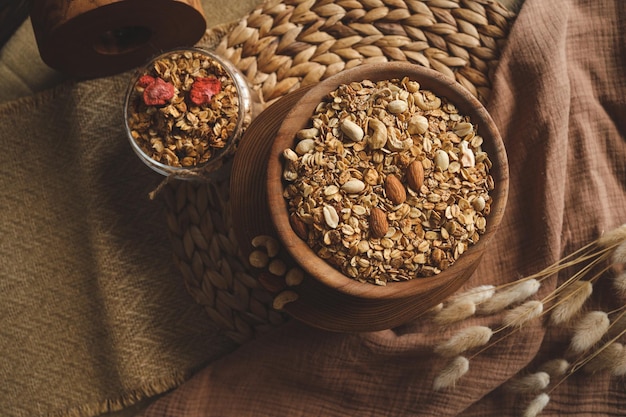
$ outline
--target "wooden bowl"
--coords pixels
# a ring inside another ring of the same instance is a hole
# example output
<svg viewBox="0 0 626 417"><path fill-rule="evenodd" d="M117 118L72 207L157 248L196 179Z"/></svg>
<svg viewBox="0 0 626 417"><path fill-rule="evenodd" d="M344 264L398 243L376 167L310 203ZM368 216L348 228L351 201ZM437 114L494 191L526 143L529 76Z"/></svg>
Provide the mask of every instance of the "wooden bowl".
<svg viewBox="0 0 626 417"><path fill-rule="evenodd" d="M492 119L481 103L457 82L435 71L412 64L395 62L363 65L342 72L325 80L306 91L286 115L271 145L267 161L266 184L269 214L277 235L281 242L292 257L308 274L301 288L295 290L299 296L299 303L287 304L286 309L298 318L310 324L330 330L351 331L368 331L389 328L405 323L421 315L441 302L462 286L472 275L498 227L502 218L508 194L508 163L501 137ZM485 231L476 244L470 246L452 265L435 276L388 283L382 286L359 282L346 276L323 260L302 240L295 233L290 224L287 203L283 197L284 183L282 178L283 164L282 154L285 148L294 148L296 133L309 125L314 110L326 95L342 84L365 80L378 81L406 77L419 82L421 87L449 100L479 128L479 133L484 139L482 147L488 154L493 165L490 171L496 187L489 193L493 199Z"/></svg>

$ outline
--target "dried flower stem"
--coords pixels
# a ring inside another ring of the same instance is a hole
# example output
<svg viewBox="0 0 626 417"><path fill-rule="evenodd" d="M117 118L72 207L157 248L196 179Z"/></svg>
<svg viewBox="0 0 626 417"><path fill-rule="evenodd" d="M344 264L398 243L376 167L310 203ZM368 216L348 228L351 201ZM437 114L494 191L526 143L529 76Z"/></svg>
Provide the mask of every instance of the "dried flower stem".
<svg viewBox="0 0 626 417"><path fill-rule="evenodd" d="M596 350L593 354L586 356L574 363L570 369L569 373L570 375L577 371L591 361L605 349L612 344L617 342L617 341L622 335L626 333L626 330L624 330Z"/></svg>
<svg viewBox="0 0 626 417"><path fill-rule="evenodd" d="M622 355L625 346L618 342L612 342L606 344L600 348L592 355L587 359L586 359L584 364L578 368L582 367L585 372L589 373L593 373L612 368Z"/></svg>
<svg viewBox="0 0 626 417"><path fill-rule="evenodd" d="M473 306L479 314L487 315L500 312L515 304L523 302L538 291L542 281L566 269L584 264L578 271L542 300L527 301L505 313L502 326L494 331L484 326L474 326L462 331L437 347L436 352L444 356L458 355L472 348L482 346L481 350L472 354L472 359L499 342L502 338L487 344L497 332L507 329L512 329L505 336L512 335L530 321L552 311L551 320L553 326L566 323L579 313L593 290L592 285L616 263L623 263L626 258L626 223L536 273L500 286L483 286L472 289L458 295L438 313L446 312L437 319L441 324L450 320L459 321L474 314L468 306ZM586 365L589 372L607 368L614 362L612 369L613 375L626 375L626 349L616 340L626 333L626 305L612 312L594 311L586 314L576 323L569 349L572 354L585 354L605 336L611 327L619 326L621 331L611 340L592 353L575 362L572 366L564 359L549 361L536 373L511 381L512 387L519 391L540 391L549 385L551 377L563 376L550 392L563 382L567 377ZM452 386L469 370L469 358L458 356L435 378L434 385L436 390ZM543 393L534 398L525 411L524 416L533 417L539 414L551 399L547 393ZM615 279L614 287L622 294L626 294L626 271ZM589 278L589 273L601 263L609 260L609 264ZM617 312L621 313L611 322L608 316ZM475 328L485 328L488 332L473 332ZM461 300L467 303L465 310L461 309ZM550 308L543 308L551 302Z"/></svg>
<svg viewBox="0 0 626 417"><path fill-rule="evenodd" d="M611 260L614 264L621 264L626 263L626 242L623 242L617 246L613 252Z"/></svg>
<svg viewBox="0 0 626 417"><path fill-rule="evenodd" d="M583 280L591 269L604 259L598 259L587 266L560 285L549 295L542 300L544 303L548 303L558 297L558 301L546 309L546 313L551 312L550 321L552 325L560 325L568 322L580 312L585 302L591 295L593 290L592 283L598 280L606 271L610 269L610 265L604 268L589 279Z"/></svg>
<svg viewBox="0 0 626 417"><path fill-rule="evenodd" d="M572 285L586 277L589 272L595 267L602 262L608 257L604 256L596 259L584 267L562 283L558 285L556 289L543 300L546 304L557 298L564 292ZM588 281L593 282L598 279L601 274L607 271L606 267L601 273L594 275L593 279L588 279Z"/></svg>
<svg viewBox="0 0 626 417"><path fill-rule="evenodd" d="M612 247L600 249L596 251L592 250L597 246L597 240L582 247L570 254L560 259L551 265L536 273L525 277L525 279L538 279L542 280L559 272L564 269L569 268L592 259L595 259L612 250Z"/></svg>
<svg viewBox="0 0 626 417"><path fill-rule="evenodd" d="M560 285L558 287L554 292L559 292L560 290L565 288L569 285L575 282L580 281L584 279L593 283L599 279L606 272L611 269L612 265L607 265L602 268L599 272L597 272L592 276L588 278L588 274L597 266L611 257L605 254L590 263L580 270L570 278ZM548 301L550 298L545 298L547 299L543 301Z"/></svg>
<svg viewBox="0 0 626 417"><path fill-rule="evenodd" d="M626 331L626 305L624 305L619 308L610 312L608 312L609 316L613 316L618 313L621 313L614 317L611 318L611 324L609 328L609 333L613 338L615 334L624 334Z"/></svg>
<svg viewBox="0 0 626 417"><path fill-rule="evenodd" d="M551 265L536 273L527 276L511 283L507 283L500 286L496 287L497 290L502 289L526 280L534 280L542 281L563 270L580 264L592 260L592 262L584 267L573 276L562 284L559 288L570 283L578 280L584 276L594 267L598 264L611 258L613 250L622 242L614 243L612 246L604 247L598 250L592 250L599 245L597 240L584 246L559 260ZM544 300L546 303L548 300Z"/></svg>
<svg viewBox="0 0 626 417"><path fill-rule="evenodd" d="M605 343L590 355L584 356L574 363L557 383L553 385L550 391L551 392L561 384L570 376L591 362L606 349L617 349L608 347L618 342L616 341L626 333L626 328ZM617 375L621 369L619 369L620 365L624 367L623 372L626 373L626 355L623 354L626 350L624 349L621 356L621 361L616 364L614 362L610 367L613 374L617 376ZM619 318L624 317L626 310L624 310L611 326L618 322ZM607 355L610 353L604 353Z"/></svg>
<svg viewBox="0 0 626 417"><path fill-rule="evenodd" d="M626 223L605 233L604 235L564 257L537 273L528 276L523 279L544 279L559 272L564 269L580 264L589 260L601 258L604 260L612 256L617 247L626 242Z"/></svg>

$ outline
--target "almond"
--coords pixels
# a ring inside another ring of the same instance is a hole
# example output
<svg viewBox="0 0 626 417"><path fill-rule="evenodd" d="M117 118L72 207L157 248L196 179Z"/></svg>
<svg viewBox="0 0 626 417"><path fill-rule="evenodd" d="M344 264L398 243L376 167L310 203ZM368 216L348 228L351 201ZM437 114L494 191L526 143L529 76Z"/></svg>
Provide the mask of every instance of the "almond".
<svg viewBox="0 0 626 417"><path fill-rule="evenodd" d="M389 227L387 217L385 212L377 207L375 207L371 210L369 222L371 235L375 238L381 238L385 236L387 232Z"/></svg>
<svg viewBox="0 0 626 417"><path fill-rule="evenodd" d="M388 174L385 180L385 191L388 198L396 205L404 203L406 200L406 191L404 186L400 180L393 174Z"/></svg>
<svg viewBox="0 0 626 417"><path fill-rule="evenodd" d="M418 193L424 182L424 173L423 166L421 162L416 160L411 163L408 167L406 172L406 176L409 187Z"/></svg>
<svg viewBox="0 0 626 417"><path fill-rule="evenodd" d="M296 234L300 238L306 242L308 238L308 227L306 223L299 218L296 214L292 214L289 218L290 224L293 230Z"/></svg>

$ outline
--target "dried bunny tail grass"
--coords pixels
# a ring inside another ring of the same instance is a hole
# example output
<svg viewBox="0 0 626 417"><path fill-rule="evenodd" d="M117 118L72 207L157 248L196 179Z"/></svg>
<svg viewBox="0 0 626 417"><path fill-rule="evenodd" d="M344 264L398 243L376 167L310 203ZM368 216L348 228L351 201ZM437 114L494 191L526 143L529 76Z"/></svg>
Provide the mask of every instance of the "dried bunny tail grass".
<svg viewBox="0 0 626 417"><path fill-rule="evenodd" d="M498 292L497 292L489 299L478 306L477 312L484 315L496 313L501 311L513 304L523 301L537 292L541 285L539 281L535 279L525 279Z"/></svg>
<svg viewBox="0 0 626 417"><path fill-rule="evenodd" d="M612 280L612 284L613 288L617 291L620 296L625 296L626 294L626 269L619 274L615 276Z"/></svg>
<svg viewBox="0 0 626 417"><path fill-rule="evenodd" d="M584 372L591 373L612 369L624 354L624 346L618 342L611 342L599 349L593 355L585 364L582 368Z"/></svg>
<svg viewBox="0 0 626 417"><path fill-rule="evenodd" d="M444 306L444 302L440 303L428 310L427 313L432 314L436 314L440 312L443 308Z"/></svg>
<svg viewBox="0 0 626 417"><path fill-rule="evenodd" d="M618 316L610 323L606 332L610 339L606 341L594 351L589 354L583 356L575 363L571 367L568 371L568 374L572 374L582 368L587 372L596 372L608 368L613 373L618 372L620 362L625 369L626 367L626 347L617 341L626 333L626 327L620 324L620 320L626 316L626 310L621 311L624 307L617 310ZM609 316L615 313L608 313Z"/></svg>
<svg viewBox="0 0 626 417"><path fill-rule="evenodd" d="M626 376L626 348L623 348L620 356L616 358L611 369L611 373L613 376L620 377Z"/></svg>
<svg viewBox="0 0 626 417"><path fill-rule="evenodd" d="M597 245L604 247L612 247L617 245L625 241L626 241L626 223L618 227L603 234L597 241Z"/></svg>
<svg viewBox="0 0 626 417"><path fill-rule="evenodd" d="M539 366L538 370L549 374L551 378L559 377L565 375L569 368L570 364L567 360L560 358L556 358L558 359L553 359L546 362Z"/></svg>
<svg viewBox="0 0 626 417"><path fill-rule="evenodd" d="M476 287L469 289L452 297L451 300L453 302L457 302L463 300L468 300L472 302L477 305L487 300L493 296L495 292L495 285L481 285Z"/></svg>
<svg viewBox="0 0 626 417"><path fill-rule="evenodd" d="M528 322L536 318L540 317L543 312L543 302L536 300L532 300L524 303L510 310L504 315L503 324L506 327L515 327L519 328Z"/></svg>
<svg viewBox="0 0 626 417"><path fill-rule="evenodd" d="M554 325L560 325L568 322L579 313L582 307L593 291L593 287L591 281L575 281L566 286L562 286L558 296L558 301L552 309L550 316L550 322Z"/></svg>
<svg viewBox="0 0 626 417"><path fill-rule="evenodd" d="M611 317L612 321L611 325L610 325L608 333L610 337L614 338L622 336L626 331L626 310L625 310L615 317Z"/></svg>
<svg viewBox="0 0 626 417"><path fill-rule="evenodd" d="M546 372L541 371L526 375L514 378L507 382L506 387L509 391L520 393L536 393L545 389L550 384L550 375Z"/></svg>
<svg viewBox="0 0 626 417"><path fill-rule="evenodd" d="M451 360L448 364L436 377L433 383L433 389L438 391L442 389L454 387L460 378L468 372L469 368L469 360L462 356L458 356Z"/></svg>
<svg viewBox="0 0 626 417"><path fill-rule="evenodd" d="M574 326L574 334L570 343L569 350L574 353L581 353L588 350L599 341L606 334L610 324L610 321L606 312L600 311L593 311L584 315Z"/></svg>
<svg viewBox="0 0 626 417"><path fill-rule="evenodd" d="M489 327L483 326L471 326L461 330L444 342L435 347L435 353L445 357L453 357L473 348L483 346L488 343L494 333Z"/></svg>
<svg viewBox="0 0 626 417"><path fill-rule="evenodd" d="M440 325L445 325L461 321L475 314L476 310L476 306L473 301L461 299L444 306L441 310L436 313L433 319L434 322Z"/></svg>
<svg viewBox="0 0 626 417"><path fill-rule="evenodd" d="M549 403L550 399L549 395L545 393L542 393L537 396L529 403L528 407L524 410L523 417L537 417L543 410L547 405Z"/></svg>
<svg viewBox="0 0 626 417"><path fill-rule="evenodd" d="M626 242L623 242L616 247L611 257L611 261L615 264L622 264L626 263Z"/></svg>

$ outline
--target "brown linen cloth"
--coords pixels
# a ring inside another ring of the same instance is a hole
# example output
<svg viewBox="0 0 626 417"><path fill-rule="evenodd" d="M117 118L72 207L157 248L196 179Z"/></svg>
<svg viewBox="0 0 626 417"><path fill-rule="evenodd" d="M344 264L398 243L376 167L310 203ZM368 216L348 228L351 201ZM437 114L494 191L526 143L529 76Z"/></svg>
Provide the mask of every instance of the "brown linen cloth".
<svg viewBox="0 0 626 417"><path fill-rule="evenodd" d="M46 68L36 54L32 30L28 21L0 51L0 100L8 101L0 105L0 244L0 415L10 417L61 416L91 416L125 407L178 386L195 371L214 358L232 350L236 345L224 337L189 295L177 269L173 266L163 204L148 200L148 194L164 178L148 169L133 153L123 130L122 102L130 74L76 83L69 81L48 91L32 93L63 77ZM216 0L205 0L210 25L237 20L256 5L259 0L243 0L223 9Z"/></svg>
<svg viewBox="0 0 626 417"><path fill-rule="evenodd" d="M527 0L521 10L497 70L489 108L505 139L511 167L510 196L506 215L498 236L469 286L485 283L501 284L538 271L607 231L626 222L626 46L626 5L620 0L587 1L573 0ZM502 385L514 375L535 371L544 360L563 357L568 341L565 329L547 328L537 322L470 359L470 370L453 389L433 392L433 379L447 362L432 353L433 347L459 328L439 329L426 318L396 329L364 334L328 333L293 322L209 365L183 386L151 405L143 417L248 416L520 416L532 397L509 392ZM623 379L611 379L606 372L592 375L575 374L550 392L551 400L541 415L615 416L626 415L626 392ZM556 276L543 284L538 297L544 297L555 286ZM498 317L470 319L469 323L495 324ZM609 300L599 308L609 309ZM602 292L602 281L595 290Z"/></svg>

